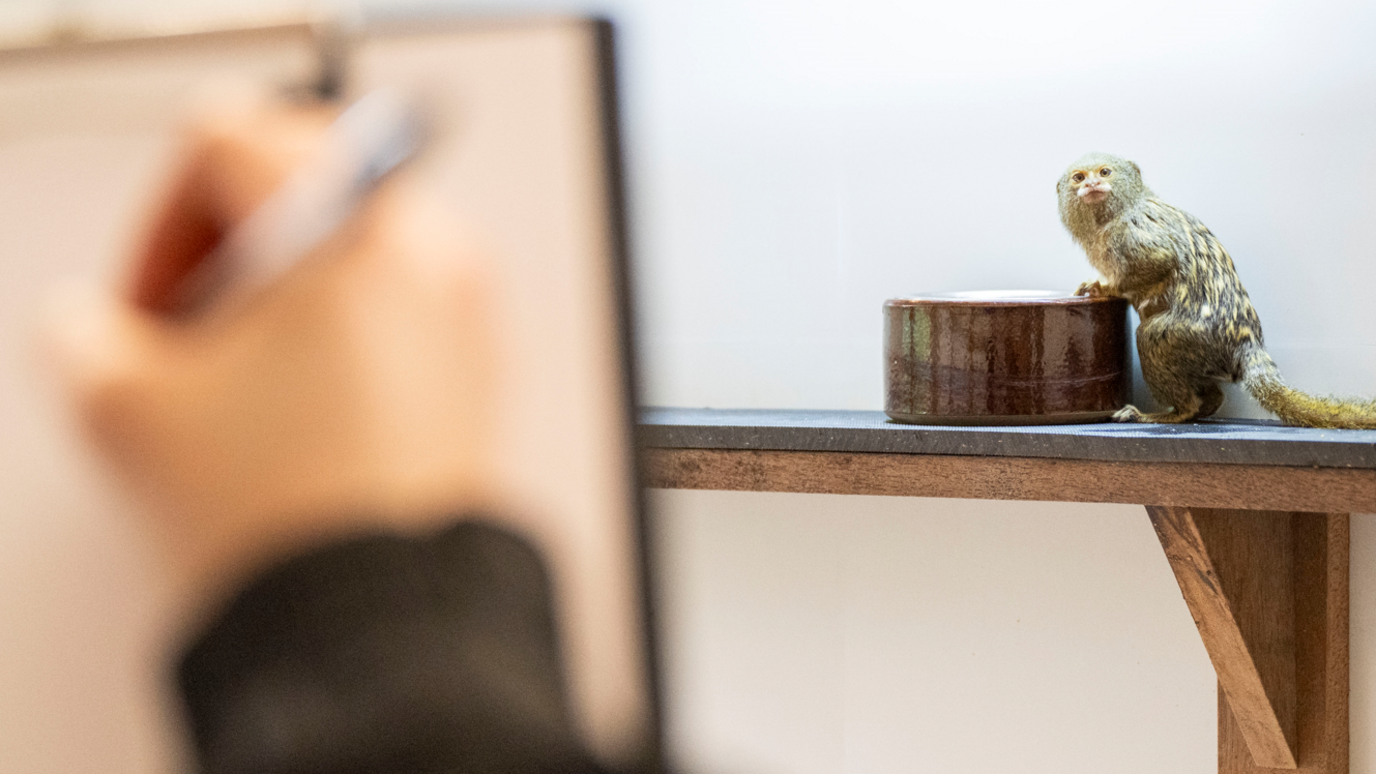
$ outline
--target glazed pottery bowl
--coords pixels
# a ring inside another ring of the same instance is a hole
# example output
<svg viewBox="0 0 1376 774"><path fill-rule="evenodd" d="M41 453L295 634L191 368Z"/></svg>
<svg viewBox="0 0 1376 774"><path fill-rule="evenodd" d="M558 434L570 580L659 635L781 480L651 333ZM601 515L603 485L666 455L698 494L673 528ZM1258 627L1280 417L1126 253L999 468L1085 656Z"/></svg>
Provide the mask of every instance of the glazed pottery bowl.
<svg viewBox="0 0 1376 774"><path fill-rule="evenodd" d="M932 424L1043 424L1103 421L1129 401L1131 384L1126 300L1119 298L1088 298L1047 291L979 291L960 293L925 294L885 301L886 414L896 422Z"/></svg>

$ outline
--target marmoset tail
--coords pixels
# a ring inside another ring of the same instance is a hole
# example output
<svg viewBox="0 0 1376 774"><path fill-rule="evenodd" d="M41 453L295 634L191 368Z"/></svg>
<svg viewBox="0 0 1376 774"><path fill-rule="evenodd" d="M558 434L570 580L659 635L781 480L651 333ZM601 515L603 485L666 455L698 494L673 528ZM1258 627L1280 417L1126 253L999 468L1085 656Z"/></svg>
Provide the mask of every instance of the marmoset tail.
<svg viewBox="0 0 1376 774"><path fill-rule="evenodd" d="M1226 249L1201 221L1159 199L1143 184L1137 164L1107 154L1089 154L1070 167L1057 184L1061 220L1104 279L1080 285L1077 294L1124 296L1140 314L1137 343L1144 380L1157 400L1171 409L1149 415L1130 405L1113 415L1116 421L1175 423L1210 416L1221 406L1224 396L1218 382L1238 382L1266 408L1288 424L1329 428L1376 428L1376 401L1355 401L1311 396L1286 386L1264 346L1260 322Z"/></svg>

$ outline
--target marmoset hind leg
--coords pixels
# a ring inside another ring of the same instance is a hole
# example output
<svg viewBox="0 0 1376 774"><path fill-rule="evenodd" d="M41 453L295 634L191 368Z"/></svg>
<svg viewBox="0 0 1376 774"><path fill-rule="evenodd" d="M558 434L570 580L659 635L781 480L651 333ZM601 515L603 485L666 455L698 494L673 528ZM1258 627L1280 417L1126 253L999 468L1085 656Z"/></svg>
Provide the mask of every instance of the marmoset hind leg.
<svg viewBox="0 0 1376 774"><path fill-rule="evenodd" d="M1120 422L1179 423L1209 416L1216 412L1223 403L1224 395L1217 381L1206 374L1213 370L1203 358L1208 349L1207 343L1178 335L1182 329L1158 318L1141 325L1138 332L1138 349L1144 379L1158 403L1172 407L1167 411L1146 414L1130 404L1114 414L1113 419Z"/></svg>
<svg viewBox="0 0 1376 774"><path fill-rule="evenodd" d="M1218 381L1210 380L1199 389L1202 404L1195 418L1200 419L1209 417L1216 413L1223 403L1225 396Z"/></svg>
<svg viewBox="0 0 1376 774"><path fill-rule="evenodd" d="M1122 422L1164 423L1168 424L1181 423L1210 416L1216 412L1223 402L1224 394L1218 384L1212 380L1192 383L1176 380L1165 382L1159 379L1154 384L1147 374L1148 369L1144 367L1144 375L1153 395L1159 403L1173 407L1169 411L1146 413L1131 405L1126 406L1112 416L1113 421Z"/></svg>

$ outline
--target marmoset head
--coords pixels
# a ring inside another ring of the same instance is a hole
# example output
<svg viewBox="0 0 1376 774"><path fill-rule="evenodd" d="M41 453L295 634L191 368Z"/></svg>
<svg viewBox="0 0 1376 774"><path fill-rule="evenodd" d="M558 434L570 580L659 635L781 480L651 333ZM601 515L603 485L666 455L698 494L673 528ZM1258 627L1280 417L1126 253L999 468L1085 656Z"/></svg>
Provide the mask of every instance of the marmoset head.
<svg viewBox="0 0 1376 774"><path fill-rule="evenodd" d="M1079 223L1085 221L1105 222L1133 202L1152 193L1142 183L1140 170L1134 162L1103 153L1091 153L1083 157L1070 166L1057 183L1059 209L1063 221L1074 233Z"/></svg>

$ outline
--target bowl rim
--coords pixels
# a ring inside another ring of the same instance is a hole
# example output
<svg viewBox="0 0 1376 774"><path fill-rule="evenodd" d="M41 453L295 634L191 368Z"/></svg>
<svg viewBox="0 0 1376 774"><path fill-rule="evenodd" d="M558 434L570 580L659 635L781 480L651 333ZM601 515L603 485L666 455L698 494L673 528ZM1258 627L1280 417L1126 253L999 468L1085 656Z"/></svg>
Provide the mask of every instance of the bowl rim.
<svg viewBox="0 0 1376 774"><path fill-rule="evenodd" d="M1067 292L1043 290L1001 290L950 291L918 293L887 299L884 306L919 306L926 305L949 306L1061 306L1116 302L1126 303L1126 299L1116 296L1076 296Z"/></svg>

